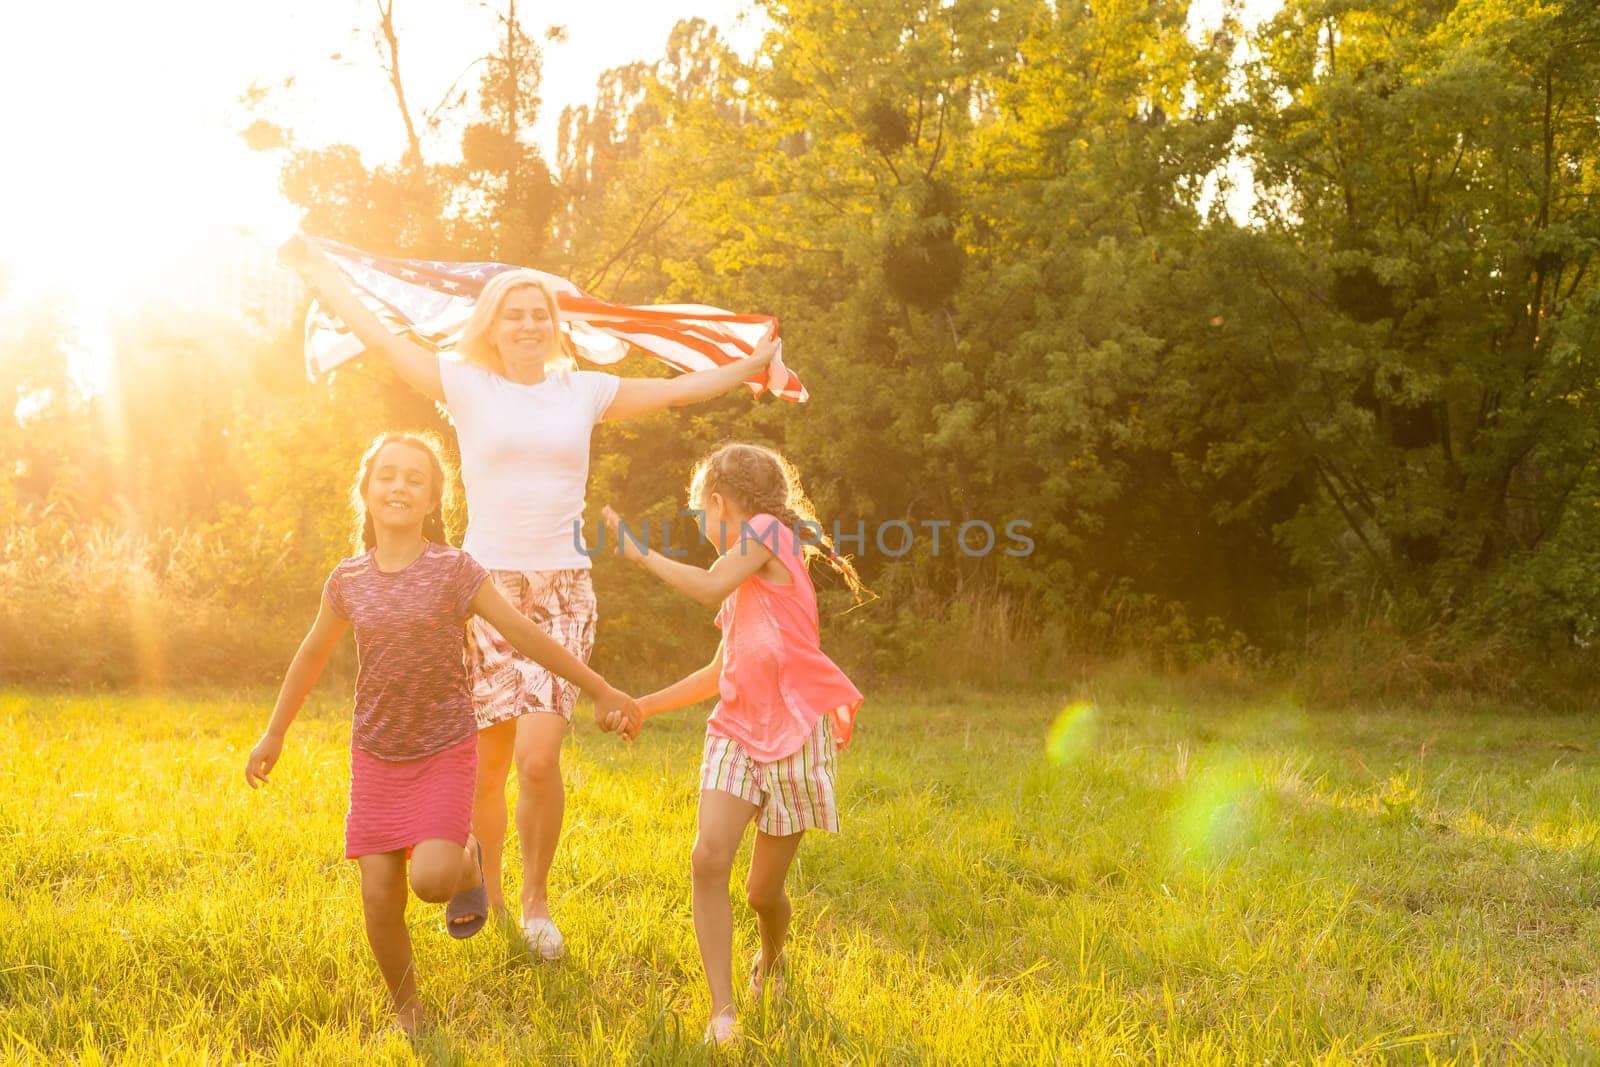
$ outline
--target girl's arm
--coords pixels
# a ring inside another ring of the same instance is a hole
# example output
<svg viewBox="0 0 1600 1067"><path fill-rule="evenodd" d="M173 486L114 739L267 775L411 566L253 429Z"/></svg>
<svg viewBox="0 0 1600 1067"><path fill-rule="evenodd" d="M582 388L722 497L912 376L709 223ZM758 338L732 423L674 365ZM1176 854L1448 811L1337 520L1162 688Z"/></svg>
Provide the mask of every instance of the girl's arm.
<svg viewBox="0 0 1600 1067"><path fill-rule="evenodd" d="M299 272L320 301L347 326L368 350L381 353L395 373L416 391L441 404L446 402L440 374L439 358L434 352L404 337L392 334L369 308L363 304L342 274L322 252L298 235L284 245L281 251L282 258Z"/></svg>
<svg viewBox="0 0 1600 1067"><path fill-rule="evenodd" d="M511 605L491 582L484 581L470 602L470 608L497 629L519 652L581 688L593 698L595 722L604 730L620 729L628 739L636 738L643 717L633 699L615 688Z"/></svg>
<svg viewBox="0 0 1600 1067"><path fill-rule="evenodd" d="M718 396L745 381L760 376L777 352L776 338L770 336L759 343L750 356L714 369L685 373L670 379L620 379L617 391L601 418L615 420L644 415L668 408L695 403Z"/></svg>
<svg viewBox="0 0 1600 1067"><path fill-rule="evenodd" d="M245 770L246 781L253 789L265 783L281 754L286 733L321 674L338 640L351 624L335 612L324 597L312 626L298 648L284 677L273 713L265 732L250 752Z"/></svg>
<svg viewBox="0 0 1600 1067"><path fill-rule="evenodd" d="M719 643L717 651L712 661L675 683L639 699L638 703L644 718L678 709L706 700L719 694L718 686L723 662L723 644Z"/></svg>
<svg viewBox="0 0 1600 1067"><path fill-rule="evenodd" d="M620 517L608 505L601 511L608 534L624 557L636 561L667 584L700 603L710 606L717 606L735 589L774 557L771 548L756 538L740 539L737 546L724 553L707 569L676 561L620 536Z"/></svg>

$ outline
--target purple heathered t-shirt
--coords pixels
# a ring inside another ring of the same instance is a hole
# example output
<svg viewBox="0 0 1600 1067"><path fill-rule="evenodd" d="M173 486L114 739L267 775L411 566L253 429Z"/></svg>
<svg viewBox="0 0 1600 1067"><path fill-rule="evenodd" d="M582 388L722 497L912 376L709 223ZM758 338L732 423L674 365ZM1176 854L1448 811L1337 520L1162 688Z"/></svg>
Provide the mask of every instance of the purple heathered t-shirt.
<svg viewBox="0 0 1600 1067"><path fill-rule="evenodd" d="M436 754L471 737L476 729L465 663L465 624L473 597L488 575L486 570L460 549L429 542L416 560L398 572L380 572L372 552L339 562L325 584L324 596L335 612L353 622L359 663L353 717L352 744L371 754L389 761L415 760Z"/></svg>

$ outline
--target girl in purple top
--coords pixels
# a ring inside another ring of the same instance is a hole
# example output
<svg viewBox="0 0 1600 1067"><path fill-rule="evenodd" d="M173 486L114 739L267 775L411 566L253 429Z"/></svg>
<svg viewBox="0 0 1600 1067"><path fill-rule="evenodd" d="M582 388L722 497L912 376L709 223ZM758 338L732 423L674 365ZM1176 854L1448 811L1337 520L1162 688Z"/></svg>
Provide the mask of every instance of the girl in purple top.
<svg viewBox="0 0 1600 1067"><path fill-rule="evenodd" d="M454 938L470 937L484 926L488 913L481 848L469 833L476 766L476 728L464 657L464 623L474 613L488 620L523 653L592 694L599 726L635 737L641 717L636 705L508 604L473 557L447 545L442 516L447 481L435 442L417 434L387 434L367 449L353 494L365 554L341 561L327 580L319 613L290 664L268 727L249 755L244 775L252 789L265 782L281 755L286 733L344 631L354 625L359 662L352 730L350 801L346 825L346 856L359 863L367 937L390 993L398 1027L410 1034L423 1022L406 919L408 864L410 888L425 902L447 901L447 928Z"/></svg>

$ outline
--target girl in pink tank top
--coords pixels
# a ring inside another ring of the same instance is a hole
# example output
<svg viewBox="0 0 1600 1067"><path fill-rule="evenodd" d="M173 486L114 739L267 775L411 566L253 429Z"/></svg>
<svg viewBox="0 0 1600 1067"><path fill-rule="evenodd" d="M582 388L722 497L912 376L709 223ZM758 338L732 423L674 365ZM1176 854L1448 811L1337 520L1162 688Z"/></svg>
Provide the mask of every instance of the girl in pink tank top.
<svg viewBox="0 0 1600 1067"><path fill-rule="evenodd" d="M862 588L851 564L834 553L791 465L771 449L732 443L698 463L690 486L691 505L702 512L702 535L716 547L720 557L708 570L681 563L621 537L619 516L605 508L607 532L621 554L636 561L681 592L709 606L720 605L715 621L724 634L714 659L704 667L637 702L646 717L715 697L717 702L709 718L701 771L697 837L692 856L694 923L712 1003L705 1041L720 1045L738 1041L739 1031L733 996L730 879L735 856L746 827L754 820L757 830L747 890L763 942L749 981L752 1000L780 983L791 906L783 885L805 829L838 830L834 755L848 740L862 694L820 648L817 600L806 566L809 556L824 555L856 592Z"/></svg>

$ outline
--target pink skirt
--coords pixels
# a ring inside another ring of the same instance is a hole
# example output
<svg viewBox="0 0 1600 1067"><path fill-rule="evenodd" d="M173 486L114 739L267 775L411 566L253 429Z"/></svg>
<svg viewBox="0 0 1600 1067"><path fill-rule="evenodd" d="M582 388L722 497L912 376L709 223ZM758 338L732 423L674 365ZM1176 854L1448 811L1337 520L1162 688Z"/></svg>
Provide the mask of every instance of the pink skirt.
<svg viewBox="0 0 1600 1067"><path fill-rule="evenodd" d="M442 839L466 846L470 829L477 759L475 735L439 753L417 760L388 762L352 745L350 800L346 823L346 859L408 849L423 840Z"/></svg>

